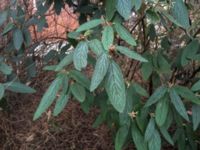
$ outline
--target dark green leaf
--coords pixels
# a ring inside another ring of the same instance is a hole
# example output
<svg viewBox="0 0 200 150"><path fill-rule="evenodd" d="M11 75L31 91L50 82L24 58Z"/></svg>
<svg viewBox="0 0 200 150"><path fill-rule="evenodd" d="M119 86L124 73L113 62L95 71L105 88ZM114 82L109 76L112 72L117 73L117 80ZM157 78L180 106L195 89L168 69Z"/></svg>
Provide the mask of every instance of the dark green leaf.
<svg viewBox="0 0 200 150"><path fill-rule="evenodd" d="M72 84L70 88L71 88L71 91L74 96L79 102L83 102L85 100L86 96L86 92L84 88L85 87L83 87L80 85L76 83Z"/></svg>
<svg viewBox="0 0 200 150"><path fill-rule="evenodd" d="M166 96L164 96L162 100L160 100L156 106L155 117L156 123L159 125L157 126L162 126L165 122L167 118L169 106L169 98L167 94Z"/></svg>
<svg viewBox="0 0 200 150"><path fill-rule="evenodd" d="M146 90L146 89L143 88L140 84L136 83L134 83L133 86L134 90L140 95L143 96L148 97L149 95Z"/></svg>
<svg viewBox="0 0 200 150"><path fill-rule="evenodd" d="M106 50L109 50L110 46L114 45L113 44L114 38L114 32L112 27L110 26L105 26L103 30L102 37L102 41L103 45Z"/></svg>
<svg viewBox="0 0 200 150"><path fill-rule="evenodd" d="M146 12L147 17L149 18L151 23L154 24L156 24L160 22L160 18L158 14L157 15L157 11L156 13L153 9L148 9Z"/></svg>
<svg viewBox="0 0 200 150"><path fill-rule="evenodd" d="M148 143L149 150L161 150L161 138L159 132L156 130L155 130L151 138Z"/></svg>
<svg viewBox="0 0 200 150"><path fill-rule="evenodd" d="M130 17L132 8L132 1L130 0L117 0L117 5L116 6L117 10L122 17L126 20Z"/></svg>
<svg viewBox="0 0 200 150"><path fill-rule="evenodd" d="M196 92L200 90L200 80L198 80L191 88L192 91Z"/></svg>
<svg viewBox="0 0 200 150"><path fill-rule="evenodd" d="M5 89L3 85L3 84L0 83L0 101L2 99L4 95Z"/></svg>
<svg viewBox="0 0 200 150"><path fill-rule="evenodd" d="M3 62L0 62L0 70L3 74L8 75L12 73L12 68Z"/></svg>
<svg viewBox="0 0 200 150"><path fill-rule="evenodd" d="M15 25L12 23L8 23L4 29L2 35L4 35L11 31L13 28L14 30Z"/></svg>
<svg viewBox="0 0 200 150"><path fill-rule="evenodd" d="M137 11L141 8L142 4L142 0L132 0L133 6L134 6L136 11Z"/></svg>
<svg viewBox="0 0 200 150"><path fill-rule="evenodd" d="M107 21L110 21L113 17L116 10L116 1L118 0L106 0L106 17Z"/></svg>
<svg viewBox="0 0 200 150"><path fill-rule="evenodd" d="M150 97L147 101L145 105L145 107L148 107L155 103L163 97L167 91L167 88L164 86L160 86L160 87L155 90L155 91Z"/></svg>
<svg viewBox="0 0 200 150"><path fill-rule="evenodd" d="M18 50L20 49L22 45L24 40L22 31L19 29L15 29L13 32L13 40L15 48Z"/></svg>
<svg viewBox="0 0 200 150"><path fill-rule="evenodd" d="M200 123L200 106L198 105L193 105L192 108L192 116L193 128L195 131L198 127Z"/></svg>
<svg viewBox="0 0 200 150"><path fill-rule="evenodd" d="M165 127L161 127L160 130L161 133L166 140L166 141L172 145L174 145L173 139L172 139L171 135L170 135Z"/></svg>
<svg viewBox="0 0 200 150"><path fill-rule="evenodd" d="M129 49L129 48L121 46L117 46L116 49L121 53L125 55L126 55L126 56L139 61L144 62L148 62L146 59L139 54L134 51Z"/></svg>
<svg viewBox="0 0 200 150"><path fill-rule="evenodd" d="M85 23L80 26L79 27L76 31L76 32L80 32L88 30L97 26L103 23L104 21L101 19L93 19L95 20L91 20Z"/></svg>
<svg viewBox="0 0 200 150"><path fill-rule="evenodd" d="M147 126L145 133L145 141L148 141L146 142L150 141L153 136L154 133L156 129L155 128L155 122L154 118L151 118Z"/></svg>
<svg viewBox="0 0 200 150"><path fill-rule="evenodd" d="M118 23L115 23L115 29L121 38L122 39L129 44L133 46L136 46L136 42L134 38L133 38L131 34L125 27Z"/></svg>
<svg viewBox="0 0 200 150"><path fill-rule="evenodd" d="M110 61L108 57L108 55L109 54L103 53L98 59L96 63L95 69L91 80L90 91L94 91L102 81L104 78L107 72L109 65Z"/></svg>
<svg viewBox="0 0 200 150"><path fill-rule="evenodd" d="M111 103L118 112L123 112L126 102L126 96L125 85L122 73L120 67L113 61L110 65L109 69L108 76L106 83L106 90L109 97L109 99Z"/></svg>
<svg viewBox="0 0 200 150"><path fill-rule="evenodd" d="M125 142L128 135L129 128L127 127L129 126L124 125L126 126L123 126L120 128L119 129L117 132L115 140L115 150L122 150L122 148Z"/></svg>
<svg viewBox="0 0 200 150"><path fill-rule="evenodd" d="M63 79L62 76L58 76L51 84L43 96L37 109L34 115L33 121L34 120L35 120L39 118L42 114L43 113L44 113L53 102L56 97L58 92L61 87Z"/></svg>
<svg viewBox="0 0 200 150"><path fill-rule="evenodd" d="M146 62L148 63L143 63L141 67L141 73L144 80L148 80L148 79L152 73L153 71L153 67L151 63L152 62Z"/></svg>
<svg viewBox="0 0 200 150"><path fill-rule="evenodd" d="M188 121L189 121L189 116L188 118L187 112L183 103L181 99L175 90L176 89L171 89L170 91L170 95L171 101L177 111L182 117Z"/></svg>
<svg viewBox="0 0 200 150"><path fill-rule="evenodd" d="M54 116L58 116L62 111L65 107L66 106L69 99L69 95L68 95L64 93L61 95L60 96L56 102L56 103L53 113Z"/></svg>
<svg viewBox="0 0 200 150"><path fill-rule="evenodd" d="M89 44L90 49L98 56L99 56L103 53L101 52L104 52L104 49L102 44L98 39L94 39L90 41Z"/></svg>
<svg viewBox="0 0 200 150"><path fill-rule="evenodd" d="M87 42L83 42L83 41L79 43L74 51L73 58L74 65L77 70L81 71L81 69L86 67L87 65L88 51L88 47Z"/></svg>
<svg viewBox="0 0 200 150"><path fill-rule="evenodd" d="M65 67L72 63L73 59L73 53L69 53L71 54L67 54L61 61L57 66L56 69L56 71L60 71L61 70Z"/></svg>
<svg viewBox="0 0 200 150"><path fill-rule="evenodd" d="M7 20L8 12L9 11L2 11L4 12L0 12L0 25L1 27L6 20Z"/></svg>

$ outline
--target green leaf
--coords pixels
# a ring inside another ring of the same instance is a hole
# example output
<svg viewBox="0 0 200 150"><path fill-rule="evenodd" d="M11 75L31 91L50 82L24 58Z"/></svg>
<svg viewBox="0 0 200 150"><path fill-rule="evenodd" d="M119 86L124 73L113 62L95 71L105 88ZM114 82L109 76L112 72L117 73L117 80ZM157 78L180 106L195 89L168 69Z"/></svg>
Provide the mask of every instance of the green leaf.
<svg viewBox="0 0 200 150"><path fill-rule="evenodd" d="M200 100L189 88L182 86L178 86L177 84L174 88L175 90L179 95L187 100L188 100L196 104L200 105Z"/></svg>
<svg viewBox="0 0 200 150"><path fill-rule="evenodd" d="M71 91L75 98L80 102L84 102L84 101L86 97L86 93L85 88L80 85L76 83L72 84L70 88L71 88Z"/></svg>
<svg viewBox="0 0 200 150"><path fill-rule="evenodd" d="M106 87L106 90L109 97L109 99L111 103L118 112L123 112L124 108L125 108L126 100L126 96L125 85L122 73L120 67L113 61L110 65L107 79L105 87Z"/></svg>
<svg viewBox="0 0 200 150"><path fill-rule="evenodd" d="M106 50L109 50L110 46L114 45L113 44L114 38L114 32L112 27L110 26L105 26L103 30L102 37L102 41L103 45Z"/></svg>
<svg viewBox="0 0 200 150"><path fill-rule="evenodd" d="M20 49L22 45L24 40L22 31L19 29L15 29L13 32L13 40L15 48L18 50Z"/></svg>
<svg viewBox="0 0 200 150"><path fill-rule="evenodd" d="M131 34L125 27L118 23L115 23L115 27L114 25L116 31L121 38L122 39L129 44L133 46L136 46L136 42L134 38L133 38Z"/></svg>
<svg viewBox="0 0 200 150"><path fill-rule="evenodd" d="M196 92L200 90L200 80L198 80L191 88L192 91Z"/></svg>
<svg viewBox="0 0 200 150"><path fill-rule="evenodd" d="M115 13L116 9L116 1L118 0L106 0L106 7L105 5L106 9L106 20L109 21L112 19Z"/></svg>
<svg viewBox="0 0 200 150"><path fill-rule="evenodd" d="M0 83L0 101L2 99L4 95L5 89L3 85L3 84Z"/></svg>
<svg viewBox="0 0 200 150"><path fill-rule="evenodd" d="M200 106L198 105L193 105L192 108L192 117L193 127L194 131L197 130L198 127L200 123Z"/></svg>
<svg viewBox="0 0 200 150"><path fill-rule="evenodd" d="M121 46L117 46L116 49L121 53L125 55L130 58L143 62L148 62L146 59L139 54L134 51L133 51L126 47Z"/></svg>
<svg viewBox="0 0 200 150"><path fill-rule="evenodd" d="M57 66L55 70L55 71L59 71L63 69L65 67L72 63L73 59L73 52L71 53L66 55Z"/></svg>
<svg viewBox="0 0 200 150"><path fill-rule="evenodd" d="M148 97L149 95L146 90L146 89L143 88L140 84L136 83L134 83L133 86L134 90L140 95L143 96Z"/></svg>
<svg viewBox="0 0 200 150"><path fill-rule="evenodd" d="M57 95L57 94L61 87L63 80L63 76L58 76L51 84L43 96L38 107L37 108L36 112L35 112L33 120L37 120L42 114L43 113L44 113L53 102Z"/></svg>
<svg viewBox="0 0 200 150"><path fill-rule="evenodd" d="M133 6L134 6L136 11L137 11L141 8L142 4L142 0L132 0Z"/></svg>
<svg viewBox="0 0 200 150"><path fill-rule="evenodd" d="M162 73L169 73L171 69L171 66L163 55L159 54L157 59L158 61L158 69L159 67L158 71Z"/></svg>
<svg viewBox="0 0 200 150"><path fill-rule="evenodd" d="M98 39L94 39L90 41L89 44L90 49L98 56L99 56L103 53L101 52L104 52L104 49L102 44Z"/></svg>
<svg viewBox="0 0 200 150"><path fill-rule="evenodd" d="M12 72L12 68L3 62L0 62L0 70L3 74L8 75L10 75Z"/></svg>
<svg viewBox="0 0 200 150"><path fill-rule="evenodd" d="M147 101L144 107L148 107L155 103L163 97L167 91L167 88L164 86L160 86L160 87L155 90L155 91L150 97Z"/></svg>
<svg viewBox="0 0 200 150"><path fill-rule="evenodd" d="M81 69L86 67L87 65L88 51L88 47L87 42L85 42L81 41L77 46L75 50L74 49L73 59L74 65L77 70L81 71Z"/></svg>
<svg viewBox="0 0 200 150"><path fill-rule="evenodd" d="M156 130L155 130L151 138L148 143L149 150L161 150L161 138L159 132Z"/></svg>
<svg viewBox="0 0 200 150"><path fill-rule="evenodd" d="M171 135L170 135L165 127L161 127L160 130L161 133L166 140L166 141L172 145L174 145L173 139L172 139Z"/></svg>
<svg viewBox="0 0 200 150"><path fill-rule="evenodd" d="M107 72L109 65L110 61L108 57L108 54L104 53L97 59L97 60L94 72L91 80L90 91L94 91L102 81L104 78Z"/></svg>
<svg viewBox="0 0 200 150"><path fill-rule="evenodd" d="M183 103L181 99L175 90L176 89L170 89L170 95L171 101L177 111L185 120L189 121L189 116L188 118L187 112Z"/></svg>
<svg viewBox="0 0 200 150"><path fill-rule="evenodd" d="M122 17L126 20L129 19L130 15L131 15L132 5L132 1L130 0L117 0L117 5L116 6L117 10Z"/></svg>
<svg viewBox="0 0 200 150"><path fill-rule="evenodd" d="M69 99L69 95L68 95L64 93L61 95L60 96L56 102L56 103L53 113L54 116L58 116L62 111L65 107L66 106Z"/></svg>
<svg viewBox="0 0 200 150"><path fill-rule="evenodd" d="M184 3L183 0L174 0L173 2L172 13L175 19L176 20L178 20L176 21L182 25L182 28L183 26L186 30L187 29L190 27L189 19L189 16L187 8Z"/></svg>
<svg viewBox="0 0 200 150"><path fill-rule="evenodd" d="M122 150L122 148L127 138L129 129L128 126L125 125L125 126L120 127L118 131L117 132L115 139L115 150Z"/></svg>
<svg viewBox="0 0 200 150"><path fill-rule="evenodd" d="M155 122L154 118L151 118L147 126L145 133L145 140L146 142L150 141L153 136L154 133L156 129L155 128Z"/></svg>
<svg viewBox="0 0 200 150"><path fill-rule="evenodd" d="M87 89L89 90L90 88L90 81L84 74L80 72L75 70L71 70L69 73L69 76L75 80L77 82L83 86Z"/></svg>
<svg viewBox="0 0 200 150"><path fill-rule="evenodd" d="M6 90L9 90L13 92L20 93L28 93L29 94L37 92L32 88L26 85L19 82L9 82L4 84Z"/></svg>
<svg viewBox="0 0 200 150"><path fill-rule="evenodd" d="M97 26L103 23L104 21L101 19L93 19L95 20L91 20L79 26L79 27L76 31L76 32L80 32L88 30Z"/></svg>
<svg viewBox="0 0 200 150"><path fill-rule="evenodd" d="M137 149L138 150L147 150L147 143L145 141L143 136L140 131L137 127L135 121L134 123L133 121L131 130L132 136L132 138Z"/></svg>
<svg viewBox="0 0 200 150"><path fill-rule="evenodd" d="M8 15L8 11L2 11L4 12L0 12L0 26L4 25L3 24L7 19Z"/></svg>
<svg viewBox="0 0 200 150"><path fill-rule="evenodd" d="M145 81L148 80L148 79L151 75L153 72L153 67L151 62L146 62L148 63L143 63L141 67L141 72L142 76Z"/></svg>
<svg viewBox="0 0 200 150"><path fill-rule="evenodd" d="M13 29L14 29L15 25L12 23L8 23L4 29L2 35L3 36L9 32Z"/></svg>
<svg viewBox="0 0 200 150"><path fill-rule="evenodd" d="M154 24L156 24L160 22L160 18L158 14L157 15L157 11L156 13L153 9L148 9L146 12L147 17L149 18L151 23Z"/></svg>
<svg viewBox="0 0 200 150"><path fill-rule="evenodd" d="M169 99L168 95L166 96L161 100L160 100L156 106L155 117L156 123L159 124L157 125L161 127L165 122L167 118L169 107Z"/></svg>

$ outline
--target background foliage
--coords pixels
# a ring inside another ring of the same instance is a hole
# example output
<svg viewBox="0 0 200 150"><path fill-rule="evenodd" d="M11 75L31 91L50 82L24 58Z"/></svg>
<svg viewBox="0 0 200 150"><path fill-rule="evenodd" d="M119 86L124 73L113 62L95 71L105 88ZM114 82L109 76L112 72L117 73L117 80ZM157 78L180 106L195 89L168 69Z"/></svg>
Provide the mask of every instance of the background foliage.
<svg viewBox="0 0 200 150"><path fill-rule="evenodd" d="M67 3L79 17L80 26L75 31L67 33L67 42L60 42L58 51L54 55L50 50L44 59L53 60L53 64L46 63L44 69L48 71L53 71L57 73L55 79L50 85L43 97L34 115L34 120L38 119L50 106L54 104L53 115L56 116L60 114L67 104L69 100L75 99L80 102L84 112L88 113L91 107L95 106L101 110L93 126L98 127L101 123L106 123L111 129L115 130L115 149L120 150L132 141L138 150L143 150L147 149L154 150L161 149L167 143L181 150L189 149L197 149L200 141L198 132L199 128L200 103L199 94L200 86L199 73L200 69L199 62L200 58L199 49L199 10L196 6L198 2L178 0L106 0L103 1L90 0L37 0L37 12L30 17L26 15L27 11L19 5L18 1L12 0L9 5L0 15L0 24L3 29L1 33L1 37L7 39L7 45L2 47L0 62L0 70L4 77L0 86L0 98L6 97L4 93L8 90L20 93L34 93L35 90L20 82L20 68L22 64L26 66L26 77L23 82L27 82L36 76L37 71L35 59L35 50L36 45L32 46L31 37L29 27L36 24L38 32L48 27L45 17L45 13L50 9L54 9L58 16ZM92 68L90 72L86 71L88 67Z"/></svg>

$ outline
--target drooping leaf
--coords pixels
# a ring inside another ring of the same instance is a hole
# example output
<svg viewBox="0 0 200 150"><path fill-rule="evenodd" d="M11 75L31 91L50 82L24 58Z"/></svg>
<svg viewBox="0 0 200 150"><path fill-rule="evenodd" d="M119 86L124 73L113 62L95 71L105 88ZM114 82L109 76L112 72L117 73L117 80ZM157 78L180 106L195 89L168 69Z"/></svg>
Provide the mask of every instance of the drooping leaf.
<svg viewBox="0 0 200 150"><path fill-rule="evenodd" d="M19 82L9 82L4 84L6 90L9 90L13 92L20 93L28 93L29 94L37 92L32 88L26 85Z"/></svg>
<svg viewBox="0 0 200 150"><path fill-rule="evenodd" d="M86 93L85 88L78 84L79 83L75 83L70 86L71 90L71 91L74 96L79 102L83 102L84 101L86 97Z"/></svg>
<svg viewBox="0 0 200 150"><path fill-rule="evenodd" d="M147 147L147 143L145 141L143 136L137 126L135 122L134 123L133 121L131 130L132 136L132 138L135 145L137 149L138 150L147 150L148 148Z"/></svg>
<svg viewBox="0 0 200 150"><path fill-rule="evenodd" d="M182 97L185 98L185 99L190 101L196 104L200 105L200 99L188 88L183 86L179 86L177 85L175 86L174 87L175 91Z"/></svg>
<svg viewBox="0 0 200 150"><path fill-rule="evenodd" d="M109 50L110 46L112 46L114 39L114 32L112 27L110 26L105 26L103 30L102 37L102 41L103 45L106 50Z"/></svg>
<svg viewBox="0 0 200 150"><path fill-rule="evenodd" d="M118 23L115 23L115 27L114 25L116 31L121 38L122 39L129 44L133 46L136 46L136 42L134 38L133 38L131 34L125 27Z"/></svg>
<svg viewBox="0 0 200 150"><path fill-rule="evenodd" d="M3 74L8 75L12 73L12 69L11 66L10 66L3 62L0 62L0 70Z"/></svg>
<svg viewBox="0 0 200 150"><path fill-rule="evenodd" d="M72 63L73 59L73 53L69 53L71 54L67 54L61 61L57 66L55 71L59 71L63 69L65 67Z"/></svg>
<svg viewBox="0 0 200 150"><path fill-rule="evenodd" d="M115 150L122 150L122 148L125 142L128 135L129 128L127 128L129 127L125 125L120 128L119 129L117 132L115 139Z"/></svg>
<svg viewBox="0 0 200 150"><path fill-rule="evenodd" d="M35 120L39 118L42 114L43 113L44 113L53 102L56 97L56 96L58 92L61 87L63 80L62 76L58 76L51 84L43 96L38 107L37 108L36 112L35 112L33 120Z"/></svg>
<svg viewBox="0 0 200 150"><path fill-rule="evenodd" d="M121 53L125 55L126 55L126 56L139 61L144 62L148 62L146 59L139 54L134 51L129 49L129 48L121 46L117 46L116 49Z"/></svg>
<svg viewBox="0 0 200 150"><path fill-rule="evenodd" d="M172 145L174 145L174 142L171 136L168 132L166 128L164 127L160 127L160 131L162 135L166 140L166 141Z"/></svg>
<svg viewBox="0 0 200 150"><path fill-rule="evenodd" d="M20 49L22 45L24 40L22 31L19 29L15 29L13 32L13 40L15 48L18 50Z"/></svg>
<svg viewBox="0 0 200 150"><path fill-rule="evenodd" d="M132 0L133 6L134 6L136 11L137 11L141 8L142 4L142 0Z"/></svg>
<svg viewBox="0 0 200 150"><path fill-rule="evenodd" d="M154 118L151 118L147 126L145 133L145 140L146 142L150 141L153 136L154 133L156 129L155 128L155 122Z"/></svg>
<svg viewBox="0 0 200 150"><path fill-rule="evenodd" d="M151 138L148 143L149 150L161 150L161 138L159 132L156 130L155 130Z"/></svg>
<svg viewBox="0 0 200 150"><path fill-rule="evenodd" d="M172 103L177 111L185 120L189 121L189 116L188 118L187 112L183 103L181 99L175 90L176 89L170 89L170 98Z"/></svg>
<svg viewBox="0 0 200 150"><path fill-rule="evenodd" d="M155 118L157 125L161 127L165 122L167 118L169 106L169 98L167 94L161 101L160 100L156 106L155 117Z"/></svg>
<svg viewBox="0 0 200 150"><path fill-rule="evenodd" d="M0 101L2 99L4 95L5 89L3 85L3 84L0 83Z"/></svg>
<svg viewBox="0 0 200 150"><path fill-rule="evenodd" d="M118 112L123 112L126 102L126 96L125 85L122 73L120 68L113 60L110 65L107 79L106 84L106 90L109 97L109 99L111 103Z"/></svg>
<svg viewBox="0 0 200 150"><path fill-rule="evenodd" d="M145 107L148 107L160 100L165 94L167 92L167 88L164 86L160 86L160 87L155 90L155 91L150 97L147 101L145 105Z"/></svg>
<svg viewBox="0 0 200 150"><path fill-rule="evenodd" d="M8 12L9 11L4 11L0 12L0 25L1 27L6 20L7 20Z"/></svg>
<svg viewBox="0 0 200 150"><path fill-rule="evenodd" d="M148 97L149 95L146 90L146 89L143 88L140 84L136 83L134 83L133 86L134 90L140 95L143 96Z"/></svg>
<svg viewBox="0 0 200 150"><path fill-rule="evenodd" d="M83 41L79 43L74 51L73 58L74 65L77 70L81 71L81 69L86 67L87 65L88 51L88 47L87 42L83 42Z"/></svg>
<svg viewBox="0 0 200 150"><path fill-rule="evenodd" d="M148 9L146 12L146 14L148 18L152 24L156 24L160 22L160 18L156 11L155 11L152 9Z"/></svg>
<svg viewBox="0 0 200 150"><path fill-rule="evenodd" d="M200 123L200 106L198 105L193 105L192 108L192 115L193 129L196 130L197 130L198 127Z"/></svg>
<svg viewBox="0 0 200 150"><path fill-rule="evenodd" d="M184 3L183 0L173 0L172 14L177 22L181 24L185 29L188 29L190 26L189 20L189 16L187 8Z"/></svg>
<svg viewBox="0 0 200 150"><path fill-rule="evenodd" d="M54 116L58 116L62 111L65 107L66 106L69 99L69 95L64 93L61 95L60 96L56 102L56 103L53 113Z"/></svg>
<svg viewBox="0 0 200 150"><path fill-rule="evenodd" d="M143 63L141 67L141 73L144 80L148 80L148 79L151 75L153 71L153 67L151 62L146 62L148 63Z"/></svg>
<svg viewBox="0 0 200 150"><path fill-rule="evenodd" d="M76 32L80 32L88 30L97 26L103 23L104 21L101 19L93 19L95 20L91 20L79 26L79 27L76 31Z"/></svg>
<svg viewBox="0 0 200 150"><path fill-rule="evenodd" d="M98 56L99 56L103 53L101 52L104 52L104 49L102 44L98 39L94 39L90 41L89 44L90 49Z"/></svg>
<svg viewBox="0 0 200 150"><path fill-rule="evenodd" d="M200 80L198 80L191 88L191 90L195 92L200 90Z"/></svg>
<svg viewBox="0 0 200 150"><path fill-rule="evenodd" d="M107 21L110 21L113 17L116 10L116 4L117 0L106 0L106 17Z"/></svg>
<svg viewBox="0 0 200 150"><path fill-rule="evenodd" d="M109 61L108 54L104 53L98 58L98 59L96 63L95 69L91 80L90 91L94 91L98 86L104 78L107 72L109 65L110 59Z"/></svg>
<svg viewBox="0 0 200 150"><path fill-rule="evenodd" d="M117 0L117 5L116 6L117 10L122 17L126 20L130 17L132 8L132 0Z"/></svg>

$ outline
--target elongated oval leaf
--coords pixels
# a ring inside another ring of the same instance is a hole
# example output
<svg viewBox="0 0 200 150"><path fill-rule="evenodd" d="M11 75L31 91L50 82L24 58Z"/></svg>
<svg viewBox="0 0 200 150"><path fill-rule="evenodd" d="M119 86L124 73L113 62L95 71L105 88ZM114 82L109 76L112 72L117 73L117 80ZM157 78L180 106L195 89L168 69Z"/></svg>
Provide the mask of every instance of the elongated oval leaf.
<svg viewBox="0 0 200 150"><path fill-rule="evenodd" d="M159 132L156 130L155 130L153 135L149 142L148 143L149 150L161 150L161 138Z"/></svg>
<svg viewBox="0 0 200 150"><path fill-rule="evenodd" d="M132 0L117 0L117 7L116 5L117 10L122 17L126 20L130 17L131 13L132 5Z"/></svg>
<svg viewBox="0 0 200 150"><path fill-rule="evenodd" d="M33 121L34 120L35 120L39 118L42 114L43 113L44 113L53 102L56 97L56 96L58 92L61 87L62 83L63 80L61 76L58 76L51 84L43 96L37 109L34 115Z"/></svg>
<svg viewBox="0 0 200 150"><path fill-rule="evenodd" d="M117 0L106 0L106 20L110 21L113 17L116 10L116 6L115 8Z"/></svg>
<svg viewBox="0 0 200 150"><path fill-rule="evenodd" d="M18 50L20 49L22 45L24 40L22 31L19 29L15 29L13 32L13 40L15 48Z"/></svg>
<svg viewBox="0 0 200 150"><path fill-rule="evenodd" d="M134 6L136 11L137 11L141 8L142 4L142 0L132 0L133 6Z"/></svg>
<svg viewBox="0 0 200 150"><path fill-rule="evenodd" d="M171 136L168 132L166 128L165 127L161 127L160 130L161 133L166 140L166 141L172 145L174 145L174 142Z"/></svg>
<svg viewBox="0 0 200 150"><path fill-rule="evenodd" d="M134 51L129 49L129 48L121 46L117 46L116 49L121 53L125 55L130 58L143 62L148 62L146 59L139 54Z"/></svg>
<svg viewBox="0 0 200 150"><path fill-rule="evenodd" d="M108 54L104 53L98 58L98 59L96 64L94 72L91 80L90 91L94 91L98 86L104 78L107 72L109 65L110 59L109 61Z"/></svg>
<svg viewBox="0 0 200 150"><path fill-rule="evenodd" d="M109 50L110 46L112 46L114 39L114 32L112 27L110 26L105 26L103 30L102 41L103 45L106 50Z"/></svg>
<svg viewBox="0 0 200 150"><path fill-rule="evenodd" d="M195 92L200 90L200 80L198 80L191 88L191 90Z"/></svg>
<svg viewBox="0 0 200 150"><path fill-rule="evenodd" d="M155 122L154 118L151 118L147 126L145 133L145 141L148 141L146 142L150 141L155 131Z"/></svg>
<svg viewBox="0 0 200 150"><path fill-rule="evenodd" d="M196 130L197 130L198 127L200 123L200 106L198 105L193 105L192 108L192 115L193 129Z"/></svg>
<svg viewBox="0 0 200 150"><path fill-rule="evenodd" d="M4 84L6 90L9 90L13 92L20 93L28 93L29 94L37 92L32 88L26 85L19 82L9 82Z"/></svg>
<svg viewBox="0 0 200 150"><path fill-rule="evenodd" d="M54 116L58 116L62 111L65 107L66 106L69 99L69 95L67 95L63 93L59 98L56 103L53 113Z"/></svg>
<svg viewBox="0 0 200 150"><path fill-rule="evenodd" d="M162 126L165 122L167 118L169 106L169 100L168 96L169 95L165 96L164 97L161 101L160 100L156 106L155 116L156 122L158 125L158 126Z"/></svg>
<svg viewBox="0 0 200 150"><path fill-rule="evenodd" d="M3 85L3 84L0 83L0 101L2 99L4 95L5 89Z"/></svg>
<svg viewBox="0 0 200 150"><path fill-rule="evenodd" d="M73 58L74 65L77 70L81 71L81 69L86 67L87 65L88 51L88 47L87 42L83 42L83 41L79 43L74 51Z"/></svg>
<svg viewBox="0 0 200 150"><path fill-rule="evenodd" d="M124 125L126 126L123 126L120 128L119 129L117 132L115 140L115 150L122 150L122 148L125 142L128 135L129 128L127 127L129 126Z"/></svg>
<svg viewBox="0 0 200 150"><path fill-rule="evenodd" d="M12 23L8 23L4 29L2 35L4 35L11 31L13 28L14 30L15 25Z"/></svg>
<svg viewBox="0 0 200 150"><path fill-rule="evenodd" d="M80 26L79 27L76 31L76 32L80 32L88 30L97 26L103 23L104 21L101 19L93 19L95 20L91 20L85 23Z"/></svg>
<svg viewBox="0 0 200 150"><path fill-rule="evenodd" d="M99 56L103 53L101 52L104 52L104 49L102 44L98 39L94 39L90 41L89 44L90 49L98 56Z"/></svg>
<svg viewBox="0 0 200 150"><path fill-rule="evenodd" d="M155 90L155 91L150 97L147 101L145 105L145 107L148 107L155 103L163 97L167 91L167 88L164 86L160 86L160 87Z"/></svg>
<svg viewBox="0 0 200 150"><path fill-rule="evenodd" d="M177 111L185 120L189 121L189 116L188 118L187 112L181 99L177 93L174 89L171 89L170 91L170 95L171 101Z"/></svg>
<svg viewBox="0 0 200 150"><path fill-rule="evenodd" d="M135 40L130 33L125 27L118 23L115 24L115 29L121 38L122 39L129 44L133 46L136 46L136 41Z"/></svg>
<svg viewBox="0 0 200 150"><path fill-rule="evenodd" d="M8 75L10 75L12 72L12 67L3 62L0 62L0 70L3 74Z"/></svg>
<svg viewBox="0 0 200 150"><path fill-rule="evenodd" d="M71 91L75 98L80 102L84 102L84 101L86 97L86 93L85 88L78 84L79 83L76 83L72 84L70 88L71 88Z"/></svg>
<svg viewBox="0 0 200 150"><path fill-rule="evenodd" d="M184 3L183 0L174 0L173 2L172 13L174 17L177 21L179 23L186 29L190 27L189 18L189 16L187 8Z"/></svg>
<svg viewBox="0 0 200 150"><path fill-rule="evenodd" d="M123 112L126 102L126 96L125 85L122 73L120 67L113 61L110 65L107 79L106 86L106 90L109 97L109 99L111 103L118 112Z"/></svg>
<svg viewBox="0 0 200 150"><path fill-rule="evenodd" d="M71 54L66 55L58 65L57 64L56 71L60 71L61 70L65 67L72 63L73 59L73 53L69 53Z"/></svg>
<svg viewBox="0 0 200 150"><path fill-rule="evenodd" d="M0 12L0 25L1 27L6 20L7 20L8 12L9 11L2 11L4 12Z"/></svg>
<svg viewBox="0 0 200 150"><path fill-rule="evenodd" d="M146 90L146 89L143 88L140 84L136 83L134 83L133 86L134 90L140 95L143 96L148 97L149 95Z"/></svg>

